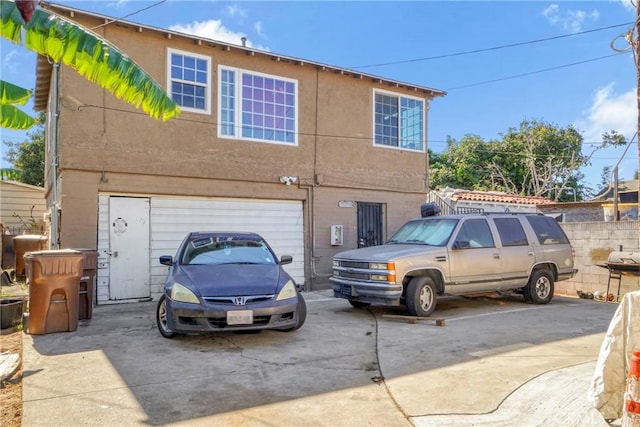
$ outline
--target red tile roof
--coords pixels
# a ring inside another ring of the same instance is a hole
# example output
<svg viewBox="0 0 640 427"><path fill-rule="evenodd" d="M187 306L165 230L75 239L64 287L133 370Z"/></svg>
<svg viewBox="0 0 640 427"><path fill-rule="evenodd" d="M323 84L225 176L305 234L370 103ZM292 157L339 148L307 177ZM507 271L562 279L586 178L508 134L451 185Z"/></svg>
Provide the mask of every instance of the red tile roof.
<svg viewBox="0 0 640 427"><path fill-rule="evenodd" d="M514 195L498 192L465 191L455 191L451 196L451 200L465 200L490 202L533 205L541 205L554 203L554 202L546 198L539 196L526 196Z"/></svg>

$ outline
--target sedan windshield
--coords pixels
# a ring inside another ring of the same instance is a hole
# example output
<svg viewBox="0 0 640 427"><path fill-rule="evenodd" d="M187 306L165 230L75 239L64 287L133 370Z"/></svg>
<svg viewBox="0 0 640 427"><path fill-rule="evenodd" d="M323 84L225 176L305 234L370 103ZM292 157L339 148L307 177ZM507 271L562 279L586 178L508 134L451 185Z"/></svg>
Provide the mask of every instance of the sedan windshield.
<svg viewBox="0 0 640 427"><path fill-rule="evenodd" d="M218 241L215 237L204 238L200 237L190 241L186 245L182 259L182 265L208 265L231 264L268 264L272 265L277 263L272 253L264 241L235 239Z"/></svg>
<svg viewBox="0 0 640 427"><path fill-rule="evenodd" d="M419 220L411 221L402 226L387 243L392 244L421 244L435 246L445 246L449 239L458 221L455 219L441 219L433 218L431 219Z"/></svg>

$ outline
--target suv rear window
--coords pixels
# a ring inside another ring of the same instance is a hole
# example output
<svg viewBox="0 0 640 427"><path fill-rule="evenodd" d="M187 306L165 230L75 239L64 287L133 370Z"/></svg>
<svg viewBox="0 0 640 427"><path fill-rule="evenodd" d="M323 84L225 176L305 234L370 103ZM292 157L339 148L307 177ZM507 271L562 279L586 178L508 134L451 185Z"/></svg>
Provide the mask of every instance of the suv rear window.
<svg viewBox="0 0 640 427"><path fill-rule="evenodd" d="M539 243L543 245L558 244L568 244L569 240L560 226L553 218L541 215L539 216L525 216L531 225L538 239Z"/></svg>
<svg viewBox="0 0 640 427"><path fill-rule="evenodd" d="M495 218L494 222L499 233L503 246L524 246L528 245L526 234L518 218Z"/></svg>

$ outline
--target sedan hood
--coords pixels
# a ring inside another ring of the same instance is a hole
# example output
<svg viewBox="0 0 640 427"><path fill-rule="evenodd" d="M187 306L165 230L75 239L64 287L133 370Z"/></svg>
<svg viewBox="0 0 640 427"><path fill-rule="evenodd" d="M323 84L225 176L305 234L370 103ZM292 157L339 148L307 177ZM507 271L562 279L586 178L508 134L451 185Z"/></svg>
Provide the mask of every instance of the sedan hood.
<svg viewBox="0 0 640 427"><path fill-rule="evenodd" d="M274 294L278 292L279 283L281 279L281 267L277 265L225 264L216 266L206 265L192 265L182 266L175 277L176 281L181 282L181 276L186 276L193 287L203 296L228 296ZM282 286L289 277L282 277Z"/></svg>
<svg viewBox="0 0 640 427"><path fill-rule="evenodd" d="M365 261L376 261L385 262L391 258L396 259L418 255L423 255L427 252L434 252L446 251L446 247L440 247L415 244L386 244L384 245L367 247L341 252L334 256L335 259L343 259Z"/></svg>

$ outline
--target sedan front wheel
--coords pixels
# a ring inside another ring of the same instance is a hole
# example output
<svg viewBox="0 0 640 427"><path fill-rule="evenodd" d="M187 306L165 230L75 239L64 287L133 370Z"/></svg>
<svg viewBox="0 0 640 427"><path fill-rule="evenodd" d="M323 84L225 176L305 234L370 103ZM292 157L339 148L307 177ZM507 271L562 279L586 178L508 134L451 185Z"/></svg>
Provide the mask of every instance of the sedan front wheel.
<svg viewBox="0 0 640 427"><path fill-rule="evenodd" d="M167 313L166 300L166 296L163 294L160 298L157 307L156 317L157 323L158 328L162 336L166 338L173 338L176 334L172 332L168 325Z"/></svg>

